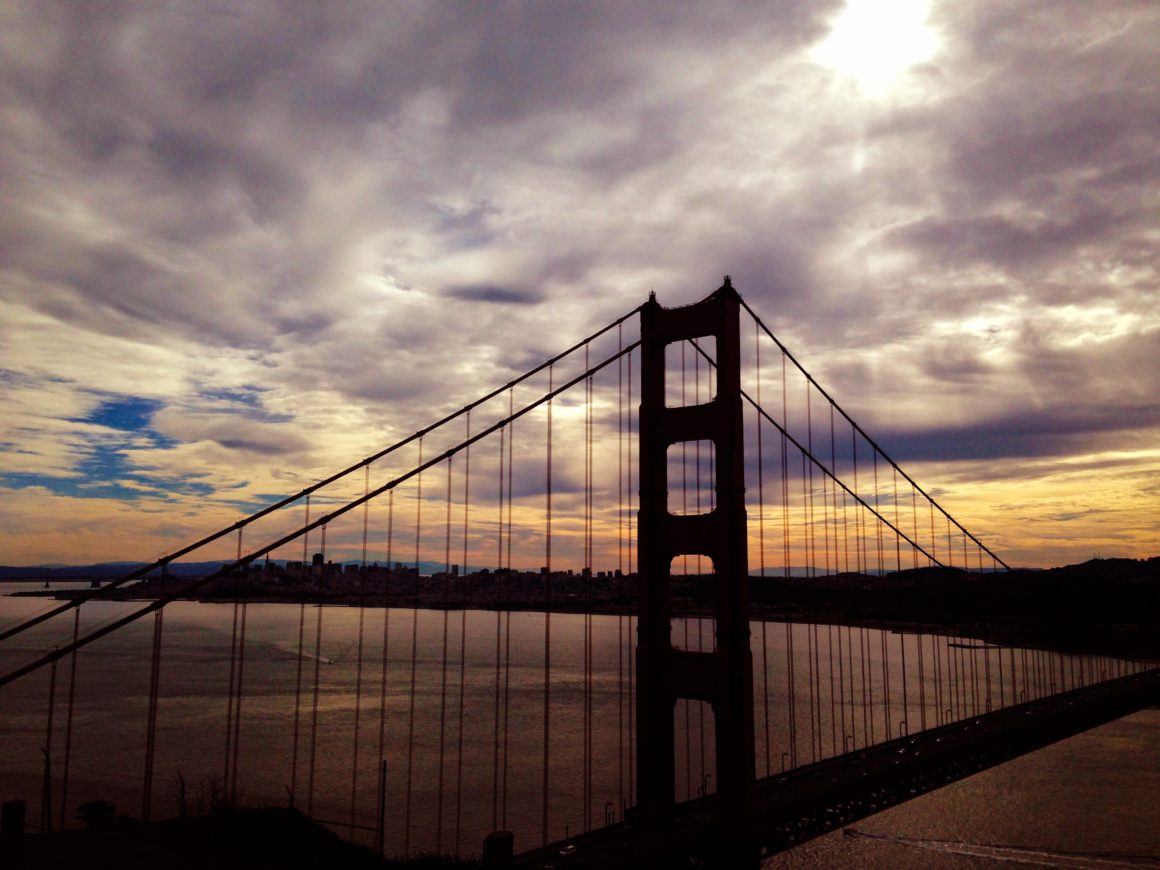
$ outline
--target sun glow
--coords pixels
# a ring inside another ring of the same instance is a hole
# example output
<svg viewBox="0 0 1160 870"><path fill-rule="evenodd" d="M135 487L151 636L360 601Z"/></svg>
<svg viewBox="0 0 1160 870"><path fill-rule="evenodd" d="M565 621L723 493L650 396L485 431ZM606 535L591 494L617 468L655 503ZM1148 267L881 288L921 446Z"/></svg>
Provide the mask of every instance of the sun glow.
<svg viewBox="0 0 1160 870"><path fill-rule="evenodd" d="M932 58L937 50L939 41L937 33L927 22L930 0L848 0L847 5L833 20L830 34L810 51L811 59L854 81L862 92L870 96L882 96L890 90L907 70Z"/></svg>

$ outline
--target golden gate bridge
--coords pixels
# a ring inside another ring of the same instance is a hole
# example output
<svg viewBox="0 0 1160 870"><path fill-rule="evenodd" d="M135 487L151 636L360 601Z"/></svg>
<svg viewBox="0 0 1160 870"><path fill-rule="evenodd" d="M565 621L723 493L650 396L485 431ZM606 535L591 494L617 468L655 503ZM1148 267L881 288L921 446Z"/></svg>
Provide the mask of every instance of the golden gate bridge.
<svg viewBox="0 0 1160 870"><path fill-rule="evenodd" d="M39 829L67 828L81 803L112 795L146 821L188 812L186 783L199 782L209 805L287 804L386 855L480 852L495 864L587 863L600 866L663 866L699 858L734 867L1155 701L1159 672L1150 663L959 637L947 629L892 631L849 617L830 624L771 620L749 593L771 579L872 588L894 582L953 584L1001 574L1009 566L895 462L779 340L727 280L697 304L665 310L654 298L495 390L344 469L98 588L69 591L58 603L24 598L15 620L0 627L0 772L26 795L40 793ZM175 570L192 559L221 564L192 579Z"/></svg>

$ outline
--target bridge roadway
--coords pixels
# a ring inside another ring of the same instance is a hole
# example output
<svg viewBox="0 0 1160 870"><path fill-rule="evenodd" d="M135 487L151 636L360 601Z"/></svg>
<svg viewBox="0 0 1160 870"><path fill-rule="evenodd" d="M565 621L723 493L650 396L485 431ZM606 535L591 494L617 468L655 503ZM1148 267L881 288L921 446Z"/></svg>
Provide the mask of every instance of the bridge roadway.
<svg viewBox="0 0 1160 870"><path fill-rule="evenodd" d="M1010 707L895 739L757 781L755 794L753 834L749 846L740 854L718 837L714 796L680 804L674 825L666 831L642 831L629 820L515 856L515 868L635 868L755 866L754 854L770 855L988 768L1160 702L1160 667Z"/></svg>

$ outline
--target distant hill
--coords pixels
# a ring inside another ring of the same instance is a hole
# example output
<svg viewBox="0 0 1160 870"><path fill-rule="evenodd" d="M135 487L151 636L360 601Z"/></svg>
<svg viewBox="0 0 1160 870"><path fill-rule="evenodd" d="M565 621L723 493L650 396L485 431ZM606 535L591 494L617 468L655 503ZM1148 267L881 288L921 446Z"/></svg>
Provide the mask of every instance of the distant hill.
<svg viewBox="0 0 1160 870"><path fill-rule="evenodd" d="M1057 576L1070 578L1135 582L1160 582L1160 556L1140 560L1123 558L1094 559L1079 564L1050 569L1046 573Z"/></svg>
<svg viewBox="0 0 1160 870"><path fill-rule="evenodd" d="M12 566L0 566L0 581L9 580L71 580L114 579L149 564L142 562L109 562L87 565L48 565L16 567ZM176 576L201 576L227 563L220 561L211 562L174 562L169 567L169 573Z"/></svg>
<svg viewBox="0 0 1160 870"><path fill-rule="evenodd" d="M142 562L107 562L87 565L0 566L0 581L62 581L113 580L150 564ZM204 576L230 563L224 560L198 562L173 562L166 567L170 576L190 578ZM443 571L446 566L442 563L420 561L420 573L428 575ZM359 564L359 560L343 560L342 565ZM271 564L285 565L286 559L272 560ZM150 576L159 576L162 569L156 569ZM414 562L398 560L408 567ZM368 564L376 560L370 559Z"/></svg>

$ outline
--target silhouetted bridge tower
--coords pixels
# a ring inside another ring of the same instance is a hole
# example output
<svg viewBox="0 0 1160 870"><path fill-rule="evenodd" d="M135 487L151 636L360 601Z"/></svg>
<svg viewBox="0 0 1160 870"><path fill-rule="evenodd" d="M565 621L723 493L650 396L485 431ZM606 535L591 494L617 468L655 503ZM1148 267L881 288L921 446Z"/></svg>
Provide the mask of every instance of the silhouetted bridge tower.
<svg viewBox="0 0 1160 870"><path fill-rule="evenodd" d="M753 701L748 592L749 586L739 334L740 299L727 277L722 287L700 303L678 309L664 310L652 296L641 312L641 352L638 679L638 747L639 809L643 822L658 828L671 824L676 804L675 730L673 712L677 698L709 702L715 718L716 775L721 816L735 835L748 830L755 780ZM673 649L670 570L673 559L691 554L707 557L712 562L716 621L716 649L710 652ZM715 482L715 507L706 513L680 516L669 511L668 454L671 445L698 441L712 443L710 478ZM670 344L713 338L716 345L715 394L708 402L667 408L665 350Z"/></svg>
<svg viewBox="0 0 1160 870"><path fill-rule="evenodd" d="M505 384L273 504L262 504L204 537L101 587L65 590L60 600L4 598L0 609L0 792L40 799L40 828L70 827L80 803L106 798L148 820L213 806L288 803L356 841L391 855L430 851L473 854L493 831L514 834L514 865L633 867L703 862L736 866L1158 700L1154 664L918 630L892 631L844 616L827 623L788 621L770 597L802 586L834 594L1000 580L1006 564L903 470L792 355L727 280L694 305L665 310L654 298ZM453 382L439 405L464 400ZM493 854L512 839L493 834Z"/></svg>

